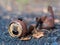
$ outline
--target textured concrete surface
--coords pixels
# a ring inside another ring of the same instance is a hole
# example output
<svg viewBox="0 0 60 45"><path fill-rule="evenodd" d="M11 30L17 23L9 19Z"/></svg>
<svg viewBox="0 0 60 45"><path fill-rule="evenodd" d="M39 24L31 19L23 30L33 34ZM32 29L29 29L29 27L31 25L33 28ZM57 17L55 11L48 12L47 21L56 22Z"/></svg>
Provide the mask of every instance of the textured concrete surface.
<svg viewBox="0 0 60 45"><path fill-rule="evenodd" d="M19 15L16 13L11 13L7 12L4 8L0 7L0 45L60 45L60 23L57 25L55 26L59 29L54 29L52 32L48 33L47 34L47 35L39 39L36 39L32 38L31 40L27 41L22 41L16 38L12 38L9 34L8 31L8 27L10 23L11 20L15 18L21 17L25 20L29 19L28 20L29 24L28 22L29 25L36 22L35 21L36 16L41 16L39 15L29 14L31 15L25 14ZM55 16L55 18L60 18L59 16ZM23 15L23 16L22 17L22 15Z"/></svg>

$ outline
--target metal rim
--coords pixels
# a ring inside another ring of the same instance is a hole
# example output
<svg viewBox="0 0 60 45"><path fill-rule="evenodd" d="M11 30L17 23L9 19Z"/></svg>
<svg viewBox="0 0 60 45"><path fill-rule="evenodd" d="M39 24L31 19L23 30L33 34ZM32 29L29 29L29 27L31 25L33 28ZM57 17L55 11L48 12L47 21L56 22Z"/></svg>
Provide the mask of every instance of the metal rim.
<svg viewBox="0 0 60 45"><path fill-rule="evenodd" d="M22 28L21 24L18 22L16 21L12 23L9 25L8 33L9 31L10 36L14 37L18 37L21 36L23 28L22 30ZM19 33L20 34L16 35L12 33L13 29L13 26L17 26L18 27L17 30Z"/></svg>

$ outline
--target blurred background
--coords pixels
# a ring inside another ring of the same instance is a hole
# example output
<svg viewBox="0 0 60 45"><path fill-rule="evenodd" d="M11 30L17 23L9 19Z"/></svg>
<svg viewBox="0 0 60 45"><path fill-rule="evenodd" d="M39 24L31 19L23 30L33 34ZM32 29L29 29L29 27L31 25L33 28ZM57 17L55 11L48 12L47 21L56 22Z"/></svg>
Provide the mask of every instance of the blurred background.
<svg viewBox="0 0 60 45"><path fill-rule="evenodd" d="M59 11L60 7L60 0L0 0L0 5L5 8L5 10L9 11L18 12L16 13L24 11L25 10L26 11L33 12L37 11L36 12L38 11L41 12L43 12L41 11L46 12L46 9L48 5L51 5L53 7L55 14L59 15L60 9Z"/></svg>
<svg viewBox="0 0 60 45"><path fill-rule="evenodd" d="M43 15L47 13L48 13L47 8L50 4L53 8L54 13L55 17L55 18L60 20L60 0L0 0L0 45L58 45L59 44L60 45L60 21L56 27L59 29L53 29L55 30L49 33L47 33L47 35L39 39L36 39L32 38L31 40L27 41L22 41L16 38L13 38L9 35L8 30L9 25L11 21L12 20L13 20L20 17L27 21L27 25L33 24L36 23L35 18Z"/></svg>

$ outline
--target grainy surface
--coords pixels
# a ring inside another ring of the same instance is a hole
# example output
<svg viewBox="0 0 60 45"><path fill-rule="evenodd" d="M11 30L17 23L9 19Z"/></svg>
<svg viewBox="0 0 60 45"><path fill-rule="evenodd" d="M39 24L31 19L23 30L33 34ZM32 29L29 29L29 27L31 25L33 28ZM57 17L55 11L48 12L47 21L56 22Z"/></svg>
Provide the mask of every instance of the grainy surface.
<svg viewBox="0 0 60 45"><path fill-rule="evenodd" d="M29 14L25 15L21 16L23 15L18 15L15 13L11 13L7 12L4 8L0 7L0 45L58 45L59 44L60 45L59 42L60 44L60 28L59 30L60 26L59 25L55 26L59 29L54 29L52 32L48 33L46 33L47 35L39 39L36 39L32 38L31 40L27 41L22 41L16 38L12 38L9 34L8 31L8 27L10 23L11 20L15 18L22 17L23 17L24 20L26 20L28 19L29 24L28 22L29 25L33 23L35 23L35 21L36 15L31 14L33 15L27 15ZM55 16L56 18L60 18L59 16ZM39 16L39 15L38 14L38 16Z"/></svg>

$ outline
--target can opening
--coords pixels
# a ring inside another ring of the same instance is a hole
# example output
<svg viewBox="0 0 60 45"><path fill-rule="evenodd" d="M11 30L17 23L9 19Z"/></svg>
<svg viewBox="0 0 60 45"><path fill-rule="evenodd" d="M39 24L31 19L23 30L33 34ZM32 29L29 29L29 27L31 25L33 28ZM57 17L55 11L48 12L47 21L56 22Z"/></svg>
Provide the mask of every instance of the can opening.
<svg viewBox="0 0 60 45"><path fill-rule="evenodd" d="M15 25L13 28L13 32L12 30L13 34L18 35L19 31L18 33L17 28Z"/></svg>

